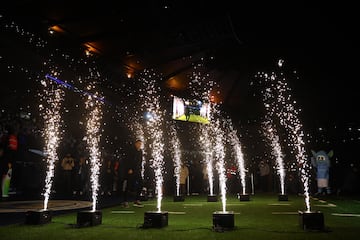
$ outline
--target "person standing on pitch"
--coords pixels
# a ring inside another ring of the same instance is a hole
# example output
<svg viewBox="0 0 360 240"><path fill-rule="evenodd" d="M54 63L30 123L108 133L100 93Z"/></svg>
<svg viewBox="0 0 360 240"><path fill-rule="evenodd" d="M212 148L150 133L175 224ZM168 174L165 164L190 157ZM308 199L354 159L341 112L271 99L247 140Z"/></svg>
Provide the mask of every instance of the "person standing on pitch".
<svg viewBox="0 0 360 240"><path fill-rule="evenodd" d="M180 174L180 193L181 195L185 195L187 191L186 190L186 181L189 176L189 170L187 166L183 163L181 163Z"/></svg>
<svg viewBox="0 0 360 240"><path fill-rule="evenodd" d="M142 140L136 140L134 144L134 148L132 153L129 158L124 159L124 170L123 193L123 200L124 200L123 204L124 208L129 206L128 202L130 197L129 194L134 194L134 205L132 206L139 207L143 207L143 206L140 200L140 196L142 188L142 178L141 174L143 154L142 151Z"/></svg>

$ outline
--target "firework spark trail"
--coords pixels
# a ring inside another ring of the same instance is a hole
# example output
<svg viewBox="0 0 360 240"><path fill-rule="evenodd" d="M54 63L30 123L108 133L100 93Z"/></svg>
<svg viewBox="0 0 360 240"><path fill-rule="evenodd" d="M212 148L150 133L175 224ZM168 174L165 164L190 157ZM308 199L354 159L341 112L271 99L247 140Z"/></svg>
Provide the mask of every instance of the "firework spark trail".
<svg viewBox="0 0 360 240"><path fill-rule="evenodd" d="M41 95L45 103L39 105L39 109L44 119L45 127L43 133L45 140L44 152L46 156L46 160L48 164L47 169L45 183L45 192L44 209L47 210L48 201L51 190L52 181L54 174L54 163L59 159L56 155L56 149L59 144L60 138L59 126L61 121L60 116L60 112L61 102L65 96L61 89L53 90L55 83L64 87L83 94L84 95L90 95L89 98L97 99L99 101L103 101L103 98L99 98L95 95L92 95L88 92L75 87L70 83L62 81L57 78L57 71L52 70L50 74L46 74L45 78L51 81L53 85L49 84L48 86L52 87L52 90L45 89L45 95ZM6 24L6 28L14 30L30 43L30 45L40 48L48 47L48 43L30 32L26 31L13 22L10 24ZM72 60L68 54L61 53L59 49L55 49L50 55L51 58L60 57L67 61L67 67L72 68L74 63L76 64L75 68L78 70L80 68L79 63L83 63L87 64L91 61ZM51 65L53 67L57 63L50 58L49 61L43 63L44 67ZM98 139L88 139L89 145L96 146L96 143L90 143L91 141L95 141ZM42 83L46 88L48 83L43 79ZM93 123L89 123L87 127L92 128ZM93 134L97 137L100 135ZM96 153L92 153L92 155L96 155Z"/></svg>
<svg viewBox="0 0 360 240"><path fill-rule="evenodd" d="M99 178L101 163L101 154L99 145L101 137L101 131L102 109L102 103L98 101L90 95L86 97L85 106L87 111L88 109L88 114L86 128L86 139L89 151L90 159L90 165L91 171L90 176L90 180L92 191L92 211L95 211L97 202L98 192L100 184L99 183ZM91 89L95 87L89 86L88 88Z"/></svg>
<svg viewBox="0 0 360 240"><path fill-rule="evenodd" d="M287 128L291 136L289 136L296 154L296 159L298 160L301 177L302 183L303 181L305 202L307 211L310 211L309 180L309 172L310 166L308 165L306 152L305 149L305 142L303 139L304 135L303 131L303 127L298 116L300 112L296 110L293 104L296 103L291 100L291 89L287 85L285 77L280 77L282 78L277 78L277 84L279 87L279 98L284 104L284 111L278 111L277 114L280 120L280 124Z"/></svg>
<svg viewBox="0 0 360 240"><path fill-rule="evenodd" d="M180 194L180 175L181 163L181 159L180 142L177 136L177 133L175 128L172 124L170 127L170 137L171 151L173 156L174 168L174 173L176 180L176 195L179 196Z"/></svg>
<svg viewBox="0 0 360 240"><path fill-rule="evenodd" d="M160 213L161 209L161 203L163 195L162 189L163 183L163 171L164 167L163 158L163 148L164 150L163 136L159 123L160 120L158 116L154 116L155 118L151 121L149 123L147 127L148 127L149 135L152 136L151 152L152 160L152 169L154 170L155 176L155 180L157 196L157 209Z"/></svg>
<svg viewBox="0 0 360 240"><path fill-rule="evenodd" d="M163 185L163 176L164 162L163 158L164 152L163 133L162 129L163 121L163 112L161 111L160 100L159 96L160 90L156 85L157 82L159 82L158 76L148 70L144 70L143 75L140 80L144 85L143 93L140 96L143 100L145 110L149 115L147 122L146 128L149 138L151 153L152 162L151 166L154 171L155 175L155 182L157 197L157 209L160 213L161 209L161 203L163 195L162 189Z"/></svg>
<svg viewBox="0 0 360 240"><path fill-rule="evenodd" d="M61 111L61 109L64 93L62 89L57 88L51 83L47 84L45 80L44 80L41 82L45 89L44 90L42 99L45 103L39 105L39 108L44 120L44 129L43 134L45 141L44 153L46 154L47 169L46 174L45 180L44 199L44 210L48 210L47 209L53 181L56 160L58 162L57 149L60 139Z"/></svg>
<svg viewBox="0 0 360 240"><path fill-rule="evenodd" d="M202 149L203 154L204 152L204 157L206 165L206 171L208 180L209 188L209 193L212 197L214 194L214 183L213 162L214 161L213 154L213 150L212 152L213 146L209 131L211 130L208 125L202 125L204 126L200 126L201 130L200 140Z"/></svg>
<svg viewBox="0 0 360 240"><path fill-rule="evenodd" d="M229 132L230 130L229 135L230 141L234 151L235 157L236 162L238 166L238 169L241 181L243 195L244 194L246 193L246 173L244 156L242 150L241 145L236 129L234 129L231 120L228 120Z"/></svg>
<svg viewBox="0 0 360 240"><path fill-rule="evenodd" d="M277 167L277 171L280 177L280 182L281 194L285 194L285 174L286 176L283 157L284 155L281 147L280 140L275 127L274 120L273 120L275 116L280 117L277 113L282 111L282 107L277 105L282 102L278 97L276 100L276 94L273 93L272 90L274 86L270 88L266 88L263 94L263 101L266 111L265 121L263 123L263 130L265 136L268 140L272 149L272 153L275 158Z"/></svg>
<svg viewBox="0 0 360 240"><path fill-rule="evenodd" d="M282 72L279 78L275 73L269 74L271 75L265 74L264 75L265 80L271 83L272 87L267 89L267 92L274 94L277 98L276 109L275 113L279 119L282 126L288 131L289 135L290 144L294 151L298 163L302 184L303 182L305 203L307 211L310 211L309 180L309 171L310 167L308 162L306 153L305 148L305 143L304 139L303 127L300 120L298 116L300 110L295 109L294 105L296 102L292 100L291 89L288 85L285 78ZM278 64L281 68L284 61L280 60ZM276 93L271 92L276 90Z"/></svg>
<svg viewBox="0 0 360 240"><path fill-rule="evenodd" d="M203 68L204 64L201 62L194 64L192 73L189 84L189 88L194 95L194 97L200 99L201 101L208 102L213 88L215 83L210 77L209 73L203 73ZM202 152L204 153L204 157L206 165L206 171L208 179L209 187L209 194L214 196L214 175L213 170L214 158L214 154L212 150L214 148L212 140L214 135L213 130L213 126L200 126L200 143L202 143ZM213 110L211 106L209 119L213 119Z"/></svg>
<svg viewBox="0 0 360 240"><path fill-rule="evenodd" d="M194 71L192 73L191 78L189 82L189 88L192 92L195 98L197 98L204 101L208 101L211 91L214 86L214 81L209 77L211 76L207 73L203 73L204 69L203 70L204 65L201 61L193 66Z"/></svg>
<svg viewBox="0 0 360 240"><path fill-rule="evenodd" d="M222 203L223 212L226 212L226 183L227 177L226 179L225 158L225 150L224 141L225 137L224 136L225 134L223 130L219 119L215 120L211 126L213 127L213 131L215 135L214 138L215 138L214 149L214 156L216 163L216 167L218 172L219 178L220 192Z"/></svg>
<svg viewBox="0 0 360 240"><path fill-rule="evenodd" d="M285 170L282 151L278 134L277 134L275 129L272 124L271 121L267 121L263 123L264 132L266 136L269 141L272 148L272 154L275 156L276 160L277 167L277 171L280 177L280 182L281 194L284 195L285 193Z"/></svg>

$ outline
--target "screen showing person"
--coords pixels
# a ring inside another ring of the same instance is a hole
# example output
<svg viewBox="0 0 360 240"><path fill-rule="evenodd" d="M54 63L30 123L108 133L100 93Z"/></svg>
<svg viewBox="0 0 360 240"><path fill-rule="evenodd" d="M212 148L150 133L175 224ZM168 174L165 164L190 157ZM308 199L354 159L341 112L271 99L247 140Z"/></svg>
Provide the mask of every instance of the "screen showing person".
<svg viewBox="0 0 360 240"><path fill-rule="evenodd" d="M174 96L173 99L173 104L172 108L173 112L172 118L176 120L191 122L195 122L200 123L207 124L209 123L210 113L210 104L197 100L194 99L190 100Z"/></svg>

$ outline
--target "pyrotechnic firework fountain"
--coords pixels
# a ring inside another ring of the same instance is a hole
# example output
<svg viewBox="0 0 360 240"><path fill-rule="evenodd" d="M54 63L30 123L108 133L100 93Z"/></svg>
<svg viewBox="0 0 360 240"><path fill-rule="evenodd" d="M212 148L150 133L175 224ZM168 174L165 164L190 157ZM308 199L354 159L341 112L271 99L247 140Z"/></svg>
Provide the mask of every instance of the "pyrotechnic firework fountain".
<svg viewBox="0 0 360 240"><path fill-rule="evenodd" d="M269 141L272 148L272 154L275 156L277 168L277 172L279 176L280 180L280 188L279 201L285 201L289 200L285 192L285 171L286 171L284 166L283 155L278 134L277 135L276 130L271 122L271 120L270 120L263 123L264 132L266 136Z"/></svg>
<svg viewBox="0 0 360 240"><path fill-rule="evenodd" d="M102 105L105 103L99 99L104 100L100 93L97 92L96 87L96 80L100 77L98 72L91 68L89 68L89 76L86 77L87 83L87 91L94 94L86 94L85 104L85 108L87 112L86 127L86 138L87 146L89 151L90 169L90 178L92 202L92 210L88 211L82 211L78 212L77 219L77 225L81 227L84 226L93 226L101 224L102 220L102 212L96 209L97 201L98 197L99 183L99 177L101 165L101 159L100 142L102 133L101 124L103 112L102 111Z"/></svg>
<svg viewBox="0 0 360 240"><path fill-rule="evenodd" d="M18 66L27 75L29 80L34 80L33 75L37 75L36 79L42 79L41 83L43 87L39 95L42 103L39 106L40 113L44 120L44 126L43 135L45 144L43 152L47 165L44 190L44 207L41 213L34 213L28 212L26 218L27 223L35 224L36 222L41 223L45 223L45 218L50 219L50 215L47 215L49 201L52 190L52 185L55 167L55 162L58 161L57 152L57 148L60 144L60 123L62 123L61 115L62 103L64 99L64 94L63 89L66 88L93 98L96 97L87 92L74 87L69 83L61 80L57 78L64 69L61 68L71 68L76 64L76 68L79 69L79 64L87 62L81 60L77 61L67 54L61 52L58 48L51 51L48 47L48 43L34 34L23 29L13 22L4 25L8 31L13 31L32 48L36 48L36 52L39 53L39 57L43 54L50 57L43 61L40 69L30 69L25 66ZM77 72L73 69L69 72ZM27 92L31 93L30 88ZM102 101L102 98L96 99ZM65 62L65 64L60 64Z"/></svg>
<svg viewBox="0 0 360 240"><path fill-rule="evenodd" d="M99 187L99 176L101 164L101 154L99 144L101 137L101 122L102 116L101 103L95 100L90 96L88 96L85 103L86 105L86 109L90 112L87 119L86 130L86 140L88 144L88 147L90 155L90 166L91 168L90 179L92 194L92 211L96 210L97 199Z"/></svg>
<svg viewBox="0 0 360 240"><path fill-rule="evenodd" d="M83 80L86 85L86 91L79 91L83 94L85 103L86 129L85 138L89 154L90 166L90 181L91 191L92 209L78 212L77 217L77 226L79 227L94 226L102 223L102 212L96 209L100 184L99 177L102 160L100 146L100 142L102 134L102 129L103 105L105 104L105 100L101 93L97 90L96 86L101 80L101 76L95 67L90 66L86 67L89 72L83 78L79 77L79 83Z"/></svg>
<svg viewBox="0 0 360 240"><path fill-rule="evenodd" d="M174 197L174 201L184 201L184 193L180 193L180 179L182 159L181 158L180 142L178 136L177 137L177 132L174 126L170 124L170 141L172 156L174 164L174 172L176 183L176 192Z"/></svg>
<svg viewBox="0 0 360 240"><path fill-rule="evenodd" d="M48 203L51 191L54 174L55 166L55 162L58 161L57 150L60 140L61 111L61 107L64 96L63 90L51 82L47 81L45 79L41 82L44 87L43 95L43 103L39 107L41 112L44 119L44 129L43 134L45 141L45 145L44 152L46 155L47 168L45 181L44 204L44 210L47 210L48 206ZM56 71L51 74L56 75Z"/></svg>
<svg viewBox="0 0 360 240"><path fill-rule="evenodd" d="M213 212L213 228L216 230L223 230L232 229L234 226L234 213L231 211L226 211L226 184L225 153L225 133L224 128L226 124L221 112L218 104L212 104L210 112L210 125L201 127L200 136L200 141L202 145L209 183L209 187L210 195L208 196L208 200L213 201L218 199L213 192L213 165L215 164L219 179L220 197L222 205L222 211ZM203 101L209 101L212 91L214 90L215 82L211 79L209 74L201 74L202 63L199 63L194 66L194 70L188 86L194 94L194 98L200 99Z"/></svg>
<svg viewBox="0 0 360 240"><path fill-rule="evenodd" d="M214 157L216 164L216 168L219 176L219 180L220 194L222 206L222 211L217 211L213 213L213 227L217 232L220 228L220 231L225 230L229 230L234 228L234 215L233 211L226 211L226 183L227 177L226 179L225 158L225 133L223 129L225 125L219 110L218 110L215 105L214 109L215 113L213 116L217 116L218 118L212 122L211 127L212 125L214 136Z"/></svg>
<svg viewBox="0 0 360 240"><path fill-rule="evenodd" d="M47 167L44 191L44 203L43 210L39 211L30 211L26 213L26 224L43 224L51 221L51 213L48 209L48 204L52 188L53 179L55 170L55 163L58 161L57 148L59 144L61 136L60 132L61 120L61 109L64 96L64 91L54 83L44 78L41 82L43 87L43 91L39 93L42 102L39 106L40 112L44 120L44 128L42 133L45 141L45 145L44 150ZM52 73L55 77L58 73L53 69Z"/></svg>
<svg viewBox="0 0 360 240"><path fill-rule="evenodd" d="M305 150L305 146L303 126L299 118L300 109L295 108L296 101L292 100L291 89L288 84L284 73L280 70L279 74L273 73L269 74L265 73L259 75L270 84L266 91L276 102L274 104L275 108L274 113L278 118L281 126L285 128L288 133L290 145L294 153L295 153L304 190L304 196L306 211L299 211L300 223L301 227L305 229L322 229L324 226L322 213L315 211L311 211L309 190L310 184L309 180L310 176L309 172L310 168ZM278 60L278 67L281 69L283 66L284 60Z"/></svg>
<svg viewBox="0 0 360 240"><path fill-rule="evenodd" d="M224 133L222 129L221 130L220 120L218 119L213 123L215 136L214 153L215 160L216 162L216 168L218 172L219 176L220 193L222 205L222 211L226 213L226 177L225 160Z"/></svg>
<svg viewBox="0 0 360 240"><path fill-rule="evenodd" d="M160 210L163 196L163 178L164 162L163 158L164 153L163 132L163 113L161 109L160 96L160 90L156 83L159 82L159 76L153 72L145 69L139 80L144 85L140 93L140 97L144 105L147 117L146 121L145 130L148 135L148 139L151 158L151 167L155 174L155 190L157 197L157 211L149 211L145 212L144 221L144 227L163 227L168 225L168 212Z"/></svg>
<svg viewBox="0 0 360 240"><path fill-rule="evenodd" d="M213 150L213 145L210 130L211 132L211 127L207 125L202 125L204 126L200 126L200 140L201 146L205 161L206 167L207 180L208 180L209 193L207 197L207 201L210 202L215 202L219 199L218 198L216 194L214 194L214 177L213 168L214 162L213 153L212 148Z"/></svg>
<svg viewBox="0 0 360 240"><path fill-rule="evenodd" d="M240 177L242 190L239 196L240 201L249 201L250 199L250 195L246 193L246 171L245 164L244 155L242 151L241 144L236 129L234 129L231 119L227 119L227 127L229 131L228 135L230 143L232 146Z"/></svg>
<svg viewBox="0 0 360 240"><path fill-rule="evenodd" d="M281 146L279 136L276 130L274 122L275 117L279 117L281 115L276 112L279 111L283 111L283 108L281 106L281 98L276 99L276 94L273 94L272 86L268 88L263 92L263 101L266 111L265 121L263 123L263 132L267 139L272 149L272 153L275 158L276 162L277 172L279 176L280 180L280 191L279 200L284 201L288 200L287 196L285 193L285 182L286 170L284 166L284 161L283 159L284 155Z"/></svg>
<svg viewBox="0 0 360 240"><path fill-rule="evenodd" d="M209 193L207 197L207 202L214 202L218 201L218 196L214 192L214 164L215 166L214 157L214 151L213 153L214 145L213 141L214 137L214 129L211 122L209 125L204 125L200 126L200 131L199 142L201 143L200 147L202 151L203 155L204 162L206 165L206 172L208 183ZM215 83L210 77L209 74L203 74L202 71L203 64L200 62L193 66L193 70L191 78L189 84L189 88L193 94L195 98L200 100L204 102L208 102L214 87ZM209 116L210 120L213 113L212 107L210 107Z"/></svg>

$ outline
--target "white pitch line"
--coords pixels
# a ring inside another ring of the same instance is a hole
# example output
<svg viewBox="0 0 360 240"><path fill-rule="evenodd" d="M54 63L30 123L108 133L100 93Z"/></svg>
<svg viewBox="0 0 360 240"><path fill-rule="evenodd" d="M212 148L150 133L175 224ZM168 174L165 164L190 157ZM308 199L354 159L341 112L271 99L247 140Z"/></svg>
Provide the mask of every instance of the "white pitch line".
<svg viewBox="0 0 360 240"><path fill-rule="evenodd" d="M239 215L242 213L238 212L234 212L230 210L231 211L227 211L227 213L231 212L235 215ZM221 211L216 211L216 213L219 213L223 211Z"/></svg>
<svg viewBox="0 0 360 240"><path fill-rule="evenodd" d="M203 204L182 204L185 206L203 206Z"/></svg>
<svg viewBox="0 0 360 240"><path fill-rule="evenodd" d="M347 214L343 213L333 213L330 215L345 217L360 217L360 214L353 214L345 213Z"/></svg>
<svg viewBox="0 0 360 240"><path fill-rule="evenodd" d="M276 206L288 206L292 204L286 203L271 203L273 204L269 204L267 205Z"/></svg>
<svg viewBox="0 0 360 240"><path fill-rule="evenodd" d="M323 207L327 208L328 207L336 207L336 205L332 204L323 205L317 204L319 205L313 205L319 207Z"/></svg>

